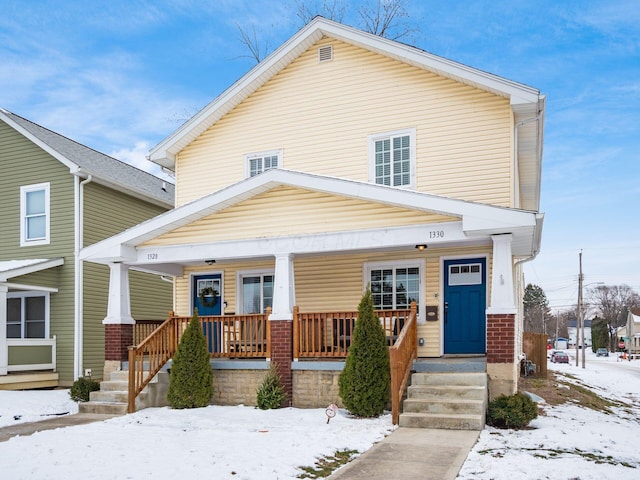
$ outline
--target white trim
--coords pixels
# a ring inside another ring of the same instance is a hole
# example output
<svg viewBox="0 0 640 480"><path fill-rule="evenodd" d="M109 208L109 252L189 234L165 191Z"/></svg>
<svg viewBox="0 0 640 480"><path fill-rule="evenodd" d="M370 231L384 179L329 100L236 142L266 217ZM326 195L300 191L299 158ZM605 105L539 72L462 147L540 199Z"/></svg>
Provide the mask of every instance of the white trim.
<svg viewBox="0 0 640 480"><path fill-rule="evenodd" d="M42 364L10 365L7 366L7 371L12 372L36 370L51 370L56 371L56 364L57 346L56 337L55 334L52 338L38 339L7 339L6 343L7 347L51 346L51 362Z"/></svg>
<svg viewBox="0 0 640 480"><path fill-rule="evenodd" d="M364 262L363 267L363 292L369 283L372 269L390 267L394 269L399 268L419 268L419 299L418 324L422 324L426 323L426 287L427 283L426 278L426 258L418 258L414 259Z"/></svg>
<svg viewBox="0 0 640 480"><path fill-rule="evenodd" d="M224 270L215 270L213 271L206 271L190 272L189 277L188 283L189 293L189 315L193 315L194 308L193 297L194 281L194 277L213 275L220 275L220 294L218 300L220 301L221 309L221 315L225 315L224 308L224 291L225 287L224 278Z"/></svg>
<svg viewBox="0 0 640 480"><path fill-rule="evenodd" d="M13 283L9 282L0 282L0 284L4 285L11 289L18 290L31 291L38 292L57 293L59 288L51 287L37 286L33 285Z"/></svg>
<svg viewBox="0 0 640 480"><path fill-rule="evenodd" d="M244 178L249 178L253 175L251 175L250 161L254 159L262 158L264 162L264 157L268 157L277 156L277 165L271 168L284 168L283 159L283 149L276 149L274 150L270 150L259 152L252 153L248 153L243 155L244 167ZM257 173L263 173L270 169L265 169L263 164L261 172Z"/></svg>
<svg viewBox="0 0 640 480"><path fill-rule="evenodd" d="M274 277L274 283L275 281L275 268L267 268L264 269L240 270L236 271L236 314L245 314L244 309L243 297L242 282L243 277L252 277L258 276L262 277L270 275ZM264 300L261 290L262 303Z"/></svg>
<svg viewBox="0 0 640 480"><path fill-rule="evenodd" d="M50 243L50 181L38 184L24 185L20 187L20 247L43 245L46 245ZM37 192L39 191L44 191L45 199L45 209L44 213L45 219L45 235L44 237L31 240L27 238L26 205L26 197L28 193Z"/></svg>
<svg viewBox="0 0 640 480"><path fill-rule="evenodd" d="M485 276L484 280L485 286L485 305L489 305L490 297L490 269L489 254L463 254L459 255L440 256L440 277L439 281L440 285L439 297L440 299L439 306L440 340L440 355L444 354L444 307L445 299L444 295L445 283L445 261L453 260L478 259L485 259ZM486 322L486 313L485 315L485 324Z"/></svg>
<svg viewBox="0 0 640 480"><path fill-rule="evenodd" d="M8 268L2 272L0 272L0 282L6 282L8 279L21 276L59 266L64 265L64 258L56 258L52 259L36 259L21 261L20 260L7 262L10 264L18 263L15 267Z"/></svg>
<svg viewBox="0 0 640 480"><path fill-rule="evenodd" d="M375 143L380 140L391 139L396 137L409 136L410 140L410 175L409 184L405 185L389 185L396 188L414 189L416 185L416 128L408 128L393 131L371 134L368 137L368 164L369 182L380 185L376 181ZM391 174L393 178L393 158L391 158L391 165L392 169ZM393 155L393 146L391 145L391 152Z"/></svg>

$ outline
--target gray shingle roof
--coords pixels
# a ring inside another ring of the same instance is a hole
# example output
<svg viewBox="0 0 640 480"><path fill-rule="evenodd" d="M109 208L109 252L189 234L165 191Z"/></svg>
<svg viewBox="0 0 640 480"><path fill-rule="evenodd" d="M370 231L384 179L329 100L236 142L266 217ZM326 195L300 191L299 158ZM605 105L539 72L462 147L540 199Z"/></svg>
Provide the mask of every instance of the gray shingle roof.
<svg viewBox="0 0 640 480"><path fill-rule="evenodd" d="M172 208L174 204L174 185L140 169L97 151L43 127L4 109L0 109L0 118L4 115L73 164L81 168L84 173L92 175L98 180L115 187L121 188L126 192L153 202L162 204Z"/></svg>

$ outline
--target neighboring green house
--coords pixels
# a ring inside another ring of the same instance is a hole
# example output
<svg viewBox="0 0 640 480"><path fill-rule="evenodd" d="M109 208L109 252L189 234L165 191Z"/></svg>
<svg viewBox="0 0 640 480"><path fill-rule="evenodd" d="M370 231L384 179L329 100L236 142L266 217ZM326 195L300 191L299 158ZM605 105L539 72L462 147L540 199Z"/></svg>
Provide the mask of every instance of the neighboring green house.
<svg viewBox="0 0 640 480"><path fill-rule="evenodd" d="M105 355L104 323L108 323L107 299L103 293L108 290L110 272L109 267L81 262L76 253L85 247L173 208L174 186L157 177L80 144L5 110L0 108L0 161L3 171L0 181L0 381L0 389L16 389L55 386L67 386L90 369L94 379L102 379ZM164 319L172 306L172 283L155 275L135 270L124 281L131 284L130 316L137 319Z"/></svg>

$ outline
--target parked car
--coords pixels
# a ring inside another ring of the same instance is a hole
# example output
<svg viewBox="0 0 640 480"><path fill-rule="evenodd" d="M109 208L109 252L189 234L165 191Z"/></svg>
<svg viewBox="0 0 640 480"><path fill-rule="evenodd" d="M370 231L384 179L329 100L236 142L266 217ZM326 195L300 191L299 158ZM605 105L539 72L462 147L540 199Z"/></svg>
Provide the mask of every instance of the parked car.
<svg viewBox="0 0 640 480"><path fill-rule="evenodd" d="M569 363L569 357L567 353L563 351L555 351L551 356L551 362L556 363Z"/></svg>
<svg viewBox="0 0 640 480"><path fill-rule="evenodd" d="M609 355L609 353L607 349L605 348L598 348L596 352L596 356L603 356L608 357Z"/></svg>

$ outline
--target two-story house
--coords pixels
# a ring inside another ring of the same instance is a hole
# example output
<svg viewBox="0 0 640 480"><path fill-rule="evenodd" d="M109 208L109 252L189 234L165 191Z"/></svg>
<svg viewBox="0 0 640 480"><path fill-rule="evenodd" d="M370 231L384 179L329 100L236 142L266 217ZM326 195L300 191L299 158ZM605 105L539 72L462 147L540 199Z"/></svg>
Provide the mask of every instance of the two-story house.
<svg viewBox="0 0 640 480"><path fill-rule="evenodd" d="M67 386L90 370L93 378L101 379L104 363L104 329L102 323L107 314L107 300L103 293L109 286L109 268L94 263L86 264L77 257L80 249L173 208L174 186L156 177L69 139L8 111L0 109L0 161L3 171L0 181L0 349L0 389L18 389L38 387ZM139 271L131 273L131 281L134 286L131 307L138 319L163 319L171 308L172 285L156 276Z"/></svg>
<svg viewBox="0 0 640 480"><path fill-rule="evenodd" d="M538 90L426 52L422 50L317 17L151 151L150 159L176 173L176 208L95 245L85 248L81 258L111 266L112 274L109 295L110 309L122 315L111 319L114 332L131 317L126 304L136 290L126 284L127 271L135 267L175 277L174 315L188 318L197 307L200 314L221 319L209 338L213 357L242 357L244 349L234 350L238 330L228 321L246 321L242 315L266 315L268 335L263 357L277 363L293 405L311 405L298 392L312 384L327 391L316 395L318 407L336 400L336 378L317 377L303 388L301 371L331 370L331 361L344 353L338 340L349 335L349 326L342 325L369 284L378 311L406 311L414 301L417 305L417 354L420 360L477 357L485 359L491 396L516 391L522 332L523 263L534 258L539 250L543 217L539 205L545 98ZM215 401L225 402L225 390L250 381L224 383L224 368L248 371L258 367L258 359L244 364L217 362ZM390 337L397 329L386 324ZM252 403L249 393L240 400Z"/></svg>

